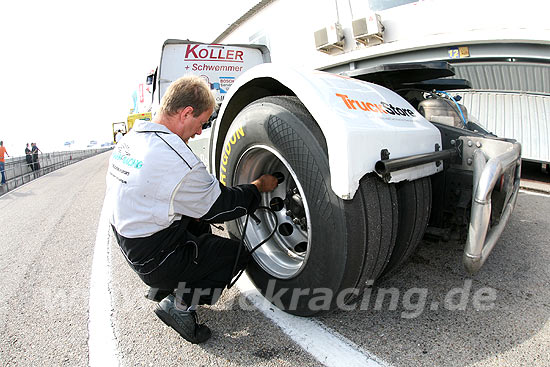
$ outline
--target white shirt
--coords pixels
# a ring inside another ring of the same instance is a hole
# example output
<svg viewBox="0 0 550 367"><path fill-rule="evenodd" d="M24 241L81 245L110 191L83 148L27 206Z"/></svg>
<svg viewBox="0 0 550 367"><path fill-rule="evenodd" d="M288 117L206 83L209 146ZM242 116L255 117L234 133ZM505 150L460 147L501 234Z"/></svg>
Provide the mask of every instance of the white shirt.
<svg viewBox="0 0 550 367"><path fill-rule="evenodd" d="M218 180L207 171L205 166L183 141L180 137L172 133L163 125L145 121L137 121L133 128L115 148L109 162L106 199L112 208L110 220L120 235L129 238L146 237L168 227L183 215L194 218L199 218L205 215L221 193Z"/></svg>

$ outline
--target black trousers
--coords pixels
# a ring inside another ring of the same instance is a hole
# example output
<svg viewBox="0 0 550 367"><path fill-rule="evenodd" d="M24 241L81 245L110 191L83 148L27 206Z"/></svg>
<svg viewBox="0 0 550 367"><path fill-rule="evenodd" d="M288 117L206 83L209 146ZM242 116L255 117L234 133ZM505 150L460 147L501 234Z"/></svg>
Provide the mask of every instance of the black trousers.
<svg viewBox="0 0 550 367"><path fill-rule="evenodd" d="M156 270L149 274L145 275L138 274L143 281L151 287L166 290L176 290L176 295L181 296L186 305L197 304L214 304L231 280L232 273L240 244L238 241L213 235L207 222L192 220L187 227L184 241L174 250ZM245 268L250 257L249 253L243 245L240 252L236 272Z"/></svg>

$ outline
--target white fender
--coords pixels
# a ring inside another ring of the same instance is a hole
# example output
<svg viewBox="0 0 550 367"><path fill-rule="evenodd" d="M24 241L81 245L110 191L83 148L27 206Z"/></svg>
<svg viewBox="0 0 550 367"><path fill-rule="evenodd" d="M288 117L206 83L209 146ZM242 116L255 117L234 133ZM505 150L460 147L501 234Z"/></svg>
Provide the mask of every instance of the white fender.
<svg viewBox="0 0 550 367"><path fill-rule="evenodd" d="M390 152L390 158L397 158L417 154L434 152L436 144L442 146L440 132L406 101L394 92L378 85L320 71L302 70L269 63L256 66L238 77L226 96L219 113L219 122L235 93L253 79L269 77L276 80L294 92L315 119L323 133L327 142L332 188L333 192L343 199L352 199L359 185L360 179L366 174L374 171L375 164L380 158L381 150L386 149ZM434 163L424 165L392 173L391 182L416 179L434 174L443 169ZM218 134L217 125L213 134Z"/></svg>

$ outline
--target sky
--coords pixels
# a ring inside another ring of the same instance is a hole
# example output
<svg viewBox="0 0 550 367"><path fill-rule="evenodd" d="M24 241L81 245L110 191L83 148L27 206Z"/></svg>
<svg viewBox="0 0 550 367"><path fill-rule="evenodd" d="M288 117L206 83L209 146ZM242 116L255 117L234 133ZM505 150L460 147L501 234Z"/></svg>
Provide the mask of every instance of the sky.
<svg viewBox="0 0 550 367"><path fill-rule="evenodd" d="M63 150L65 141L75 141L73 148L86 146L91 139L101 143L110 141L113 122L124 121L133 104L131 96L138 84L144 81L148 72L158 65L163 41L170 38L210 42L243 13L256 4L258 0L146 1L106 0L88 1L51 1L22 0L3 3L0 19L0 68L2 84L0 88L0 137L11 157L24 155L25 143L35 142L43 152Z"/></svg>

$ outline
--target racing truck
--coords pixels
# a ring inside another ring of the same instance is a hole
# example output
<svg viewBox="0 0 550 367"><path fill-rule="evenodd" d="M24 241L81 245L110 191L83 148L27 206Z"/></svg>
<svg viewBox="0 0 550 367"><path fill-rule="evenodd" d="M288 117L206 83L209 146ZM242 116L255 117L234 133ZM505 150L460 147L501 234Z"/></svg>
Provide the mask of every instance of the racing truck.
<svg viewBox="0 0 550 367"><path fill-rule="evenodd" d="M190 72L200 75L210 84L219 104L210 121L211 127L188 143L222 184L231 186L250 182L265 173L277 173L280 183L274 191L262 195L262 205L271 209L255 211L256 220L245 223L244 217L225 224L230 236L244 241L249 249L269 237L268 241L253 253L254 260L247 269L249 277L265 296L283 293L275 305L295 315L310 316L335 309L338 302L351 303L358 301L365 287L398 271L412 254L425 235L436 236L442 241L462 241L464 245L463 260L465 271L473 275L480 269L496 244L513 211L519 190L521 147L516 141L495 136L470 119L467 111L449 91L468 88L468 81L448 78L454 75L453 67L445 62L396 63L336 73L295 68L270 62L269 49L260 45L224 45L167 39L163 46L160 64L154 74L153 111L171 82ZM318 288L331 297L327 307L314 307ZM300 292L299 297L292 297L294 289Z"/></svg>

